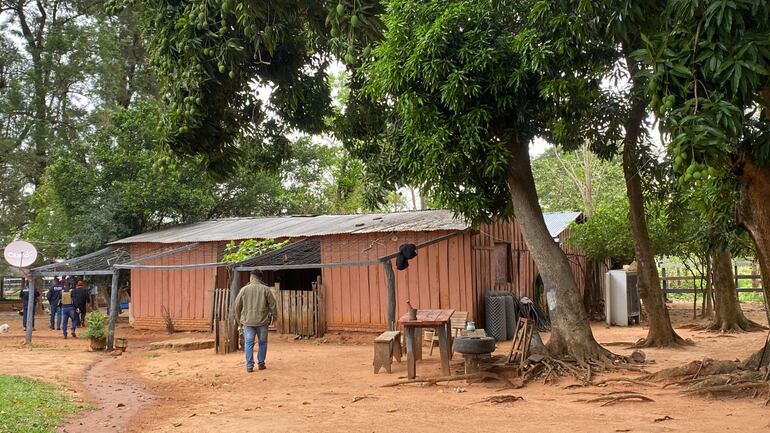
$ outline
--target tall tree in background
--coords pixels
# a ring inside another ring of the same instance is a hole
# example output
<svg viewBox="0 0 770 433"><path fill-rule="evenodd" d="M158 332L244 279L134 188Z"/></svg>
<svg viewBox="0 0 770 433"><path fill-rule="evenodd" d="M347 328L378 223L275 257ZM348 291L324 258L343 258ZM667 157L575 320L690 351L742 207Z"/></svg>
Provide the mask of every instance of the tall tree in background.
<svg viewBox="0 0 770 433"><path fill-rule="evenodd" d="M654 74L649 82L649 90L653 95L653 105L663 119L662 126L671 138L670 150L682 182L700 183L701 179L724 174L735 181L739 188L737 220L749 233L754 243L765 283L770 273L770 177L770 50L770 13L764 1L728 2L724 1L678 0L669 3L664 15L670 21L665 30L655 34L638 55L651 67ZM766 299L770 297L770 284L763 285Z"/></svg>
<svg viewBox="0 0 770 433"><path fill-rule="evenodd" d="M424 187L431 196L451 205L454 209L477 221L514 213L541 272L556 294L548 300L554 327L547 347L553 355L570 355L580 359L605 359L610 354L596 342L591 332L579 292L564 254L548 233L538 201L528 153L529 142L537 135L559 136L561 143L576 146L583 141L578 117L560 117L561 111L578 114L581 100L561 101L558 89L586 83L563 75L559 70L564 63L586 61L584 57L568 50L550 54L532 43L531 35L522 32L528 4L509 4L481 1L388 1L384 18L387 30L383 41L372 50L373 59L364 70L369 94L376 100L392 101L392 125L398 128L398 138L394 143L398 167L405 177ZM589 95L597 88L586 85L581 89Z"/></svg>
<svg viewBox="0 0 770 433"><path fill-rule="evenodd" d="M541 155L532 160L532 167L540 203L544 211L551 212L581 210L587 218L592 217L598 206L618 200L625 195L625 190L622 169L617 159L605 160L598 157L587 144L583 144L579 149L573 152L561 152L558 148L550 147Z"/></svg>
<svg viewBox="0 0 770 433"><path fill-rule="evenodd" d="M649 326L648 336L638 342L638 346L664 346L687 343L673 330L668 312L665 306L644 208L645 201L643 180L648 172L656 170L646 125L648 98L646 90L646 78L639 73L639 62L631 57L631 53L642 45L641 35L660 26L658 10L662 7L656 2L648 2L643 7L640 3L627 1L579 2L577 6L571 1L544 1L536 1L529 14L530 20L529 29L545 49L555 52L563 51L566 47L575 46L601 53L602 57L592 56L592 68L571 68L565 63L563 73L568 76L584 76L593 74L588 80L611 81L612 86L603 86L604 96L594 104L586 105L584 110L598 112L593 116L583 115L590 120L583 127L599 137L591 146L600 154L615 153L620 143L629 209L629 222L634 241L635 258L638 264L638 292L648 314ZM560 34L559 38L548 37L552 33ZM573 93L571 97L584 97Z"/></svg>

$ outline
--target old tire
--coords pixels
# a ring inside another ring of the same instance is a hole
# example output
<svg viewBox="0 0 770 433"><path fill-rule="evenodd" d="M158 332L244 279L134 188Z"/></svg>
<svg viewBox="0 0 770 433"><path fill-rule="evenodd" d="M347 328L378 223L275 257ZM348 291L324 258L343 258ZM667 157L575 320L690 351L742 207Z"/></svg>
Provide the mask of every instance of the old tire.
<svg viewBox="0 0 770 433"><path fill-rule="evenodd" d="M491 337L457 337L454 339L453 348L454 352L465 354L484 354L493 352L495 349L495 339Z"/></svg>

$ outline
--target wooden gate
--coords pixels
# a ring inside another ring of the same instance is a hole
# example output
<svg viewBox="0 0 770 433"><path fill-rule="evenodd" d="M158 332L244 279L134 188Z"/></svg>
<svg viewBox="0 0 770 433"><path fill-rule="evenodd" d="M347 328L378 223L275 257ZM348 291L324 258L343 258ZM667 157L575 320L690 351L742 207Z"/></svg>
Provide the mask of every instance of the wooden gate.
<svg viewBox="0 0 770 433"><path fill-rule="evenodd" d="M238 341L236 324L229 322L230 288L214 288L212 299L211 329L214 333L215 345L215 352L219 354L225 354L238 350L237 341Z"/></svg>
<svg viewBox="0 0 770 433"><path fill-rule="evenodd" d="M313 285L312 290L281 290L278 283L275 284L275 295L277 303L278 315L276 322L276 331L285 334L293 334L303 337L322 337L326 330L324 289L319 278Z"/></svg>

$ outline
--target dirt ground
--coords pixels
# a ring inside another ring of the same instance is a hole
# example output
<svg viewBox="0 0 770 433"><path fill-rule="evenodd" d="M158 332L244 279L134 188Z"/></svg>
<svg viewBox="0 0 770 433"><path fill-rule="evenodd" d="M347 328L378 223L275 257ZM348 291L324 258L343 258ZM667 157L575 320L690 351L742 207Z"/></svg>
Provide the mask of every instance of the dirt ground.
<svg viewBox="0 0 770 433"><path fill-rule="evenodd" d="M296 341L285 336L270 334L267 370L246 374L242 354L217 355L211 350L180 352L145 349L150 342L168 339L167 334L137 331L122 325L117 334L129 338L129 350L118 358L88 351L87 340L63 340L59 334L38 328L32 349L21 348L22 334L18 326L0 337L0 374L21 374L60 384L87 409L61 428L61 432L249 432L256 431L369 432L414 431L621 432L770 432L770 409L759 399L685 397L673 389L616 384L606 388L562 389L574 381L564 378L554 385L538 382L516 390L500 390L500 383L467 384L460 382L425 387L413 385L390 388L380 386L406 375L406 363L394 363L393 373L372 374L372 335L332 334L320 340ZM762 345L766 332L726 335L690 330L692 310L679 303L671 314L681 336L693 339L697 345L684 349L646 349L651 371L705 358L743 359ZM575 401L592 397L578 392L604 392L613 390L636 390L655 400L650 403L628 402L606 407ZM646 335L645 326L609 328L597 322L592 329L601 343L632 342ZM421 377L441 374L437 351L430 357L426 348L416 370ZM524 400L495 405L481 401L491 395L520 395ZM765 313L755 304L743 304L749 318L765 324ZM0 322L17 325L18 317L3 313ZM508 352L510 341L498 345L497 353ZM627 355L631 350L612 345L610 350ZM460 368L461 356L454 357L452 370ZM189 333L178 333L171 338L191 337ZM673 419L656 421L667 416Z"/></svg>

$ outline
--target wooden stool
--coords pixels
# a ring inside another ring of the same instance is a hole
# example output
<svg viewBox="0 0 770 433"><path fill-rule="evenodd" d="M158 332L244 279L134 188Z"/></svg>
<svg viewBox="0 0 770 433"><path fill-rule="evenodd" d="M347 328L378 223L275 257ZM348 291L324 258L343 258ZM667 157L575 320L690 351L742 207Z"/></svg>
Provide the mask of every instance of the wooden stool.
<svg viewBox="0 0 770 433"><path fill-rule="evenodd" d="M374 359L373 363L375 375L379 372L380 368L384 367L387 373L391 373L392 360L394 356L398 362L401 362L402 351L400 339L401 331L386 331L379 335L374 341Z"/></svg>

